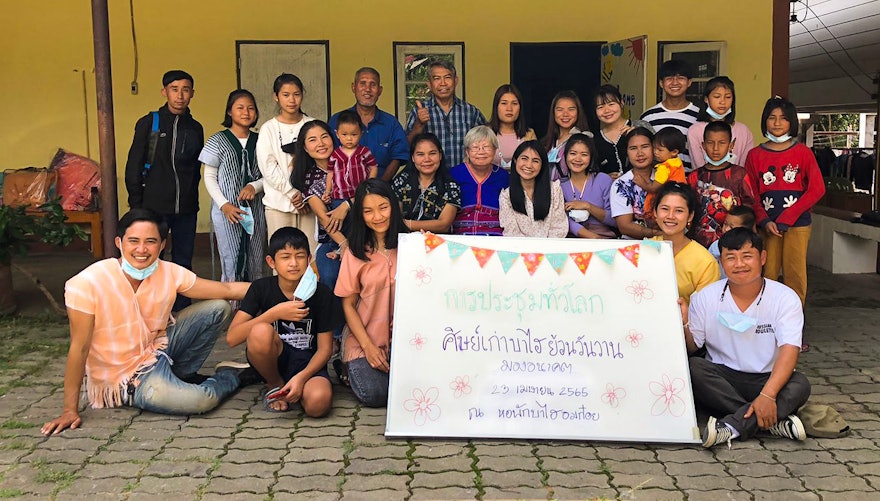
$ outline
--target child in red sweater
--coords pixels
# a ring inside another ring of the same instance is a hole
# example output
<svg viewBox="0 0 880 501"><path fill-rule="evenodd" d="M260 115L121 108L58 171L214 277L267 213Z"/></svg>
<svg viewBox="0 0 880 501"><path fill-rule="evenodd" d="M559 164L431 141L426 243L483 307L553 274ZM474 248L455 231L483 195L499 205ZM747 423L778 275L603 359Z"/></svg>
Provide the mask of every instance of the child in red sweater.
<svg viewBox="0 0 880 501"><path fill-rule="evenodd" d="M758 224L765 231L767 258L763 271L766 278L777 280L781 270L785 284L794 290L804 303L807 289L806 257L811 228L811 209L825 193L825 184L815 158L811 150L797 141L798 122L796 108L789 100L777 96L768 100L763 110L761 125L764 134L768 141L754 148L748 153L745 164L750 185L756 198L755 208Z"/></svg>

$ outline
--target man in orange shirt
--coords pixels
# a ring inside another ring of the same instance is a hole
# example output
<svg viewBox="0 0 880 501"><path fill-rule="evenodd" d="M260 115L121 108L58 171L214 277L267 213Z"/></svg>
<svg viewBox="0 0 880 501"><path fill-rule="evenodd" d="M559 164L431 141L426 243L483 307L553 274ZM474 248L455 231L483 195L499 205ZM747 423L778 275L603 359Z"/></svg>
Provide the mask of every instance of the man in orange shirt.
<svg viewBox="0 0 880 501"><path fill-rule="evenodd" d="M236 370L223 370L195 384L200 379L196 373L212 350L216 340L229 326L231 315L230 304L222 299L243 299L249 283L223 283L201 279L184 267L158 259L166 243L167 227L161 218L149 210L134 209L120 219L116 244L121 252L122 258L110 258L94 263L68 281L65 286L65 301L68 313L71 337L64 382L64 402L61 416L44 424L41 430L44 435L57 434L65 429L80 427L79 400L83 376L87 375L87 398L94 409L127 405L158 413L179 414L201 413L211 410L240 387L240 373ZM170 315L177 292L192 299L207 299L183 310L175 319Z"/></svg>

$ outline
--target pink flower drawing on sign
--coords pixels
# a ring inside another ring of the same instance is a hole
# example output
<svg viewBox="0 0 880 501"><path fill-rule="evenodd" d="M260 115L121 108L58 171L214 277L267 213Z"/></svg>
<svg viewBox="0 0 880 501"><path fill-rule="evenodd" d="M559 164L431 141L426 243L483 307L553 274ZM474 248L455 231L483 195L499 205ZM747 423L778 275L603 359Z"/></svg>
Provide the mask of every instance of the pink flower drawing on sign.
<svg viewBox="0 0 880 501"><path fill-rule="evenodd" d="M414 346L417 350L421 350L426 343L427 342L426 338L422 337L420 333L416 333L411 339L409 343Z"/></svg>
<svg viewBox="0 0 880 501"><path fill-rule="evenodd" d="M463 376L456 376L454 380L450 383L450 387L454 392L454 398L459 398L463 395L471 393L472 389L469 383L469 378L468 374Z"/></svg>
<svg viewBox="0 0 880 501"><path fill-rule="evenodd" d="M439 395L439 391L436 387L432 387L423 392L420 388L414 388L412 394L413 398L405 400L403 406L405 410L414 413L413 418L415 426L424 426L428 420L435 421L440 418L441 410L437 402Z"/></svg>
<svg viewBox="0 0 880 501"><path fill-rule="evenodd" d="M665 373L662 377L662 382L655 381L649 382L649 388L652 394L658 396L651 408L651 415L656 416L668 413L675 417L679 417L683 415L686 409L686 404L680 395L683 391L685 386L684 380L680 378L671 379Z"/></svg>
<svg viewBox="0 0 880 501"><path fill-rule="evenodd" d="M635 303L640 303L644 300L648 300L653 299L654 295L653 291L648 286L647 281L642 280L640 281L633 281L631 285L626 287L626 292L632 295Z"/></svg>
<svg viewBox="0 0 880 501"><path fill-rule="evenodd" d="M622 388L616 387L611 383L606 384L606 390L601 397L603 402L614 408L618 407L620 405L620 401L626 397L626 391Z"/></svg>
<svg viewBox="0 0 880 501"><path fill-rule="evenodd" d="M634 329L631 329L628 334L626 338L629 342L633 348L637 348L644 336L641 333Z"/></svg>
<svg viewBox="0 0 880 501"><path fill-rule="evenodd" d="M419 266L410 272L415 276L416 283L421 286L430 283L432 279L432 268L428 267Z"/></svg>

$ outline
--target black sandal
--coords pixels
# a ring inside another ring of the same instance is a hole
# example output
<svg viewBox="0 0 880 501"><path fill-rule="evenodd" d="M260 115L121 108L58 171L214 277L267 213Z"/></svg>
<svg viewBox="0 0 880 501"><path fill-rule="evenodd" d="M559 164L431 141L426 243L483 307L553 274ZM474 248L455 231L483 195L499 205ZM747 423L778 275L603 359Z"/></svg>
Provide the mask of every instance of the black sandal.
<svg viewBox="0 0 880 501"><path fill-rule="evenodd" d="M341 360L342 359L336 358L332 363L333 368L337 375L340 384L347 387L350 387L349 377L347 371L347 369Z"/></svg>

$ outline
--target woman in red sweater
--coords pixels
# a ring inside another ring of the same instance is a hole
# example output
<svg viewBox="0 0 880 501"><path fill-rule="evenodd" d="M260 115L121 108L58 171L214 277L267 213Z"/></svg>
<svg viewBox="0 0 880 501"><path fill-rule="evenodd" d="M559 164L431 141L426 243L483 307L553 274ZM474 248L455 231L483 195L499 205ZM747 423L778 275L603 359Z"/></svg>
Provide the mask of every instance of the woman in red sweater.
<svg viewBox="0 0 880 501"><path fill-rule="evenodd" d="M748 179L756 198L755 211L759 225L765 232L767 256L764 272L766 278L777 280L781 270L785 284L794 290L804 303L807 289L806 255L811 228L811 209L825 193L825 184L814 155L808 147L797 141L798 121L795 107L789 100L777 96L768 100L763 110L761 123L762 131L768 141L754 148L748 153L745 163Z"/></svg>

